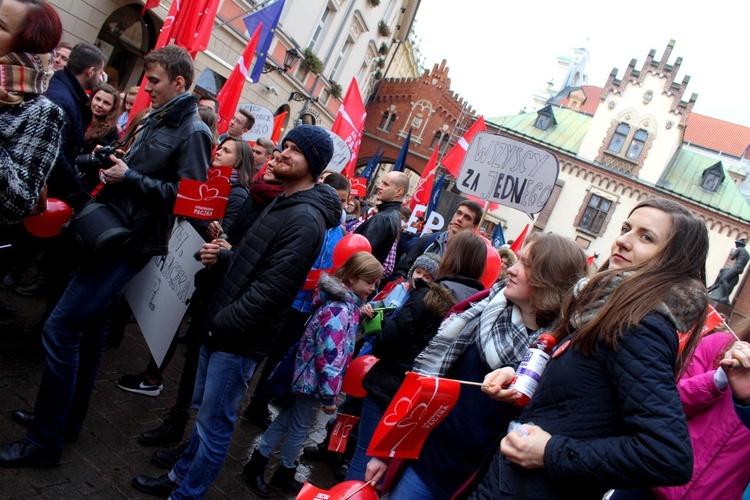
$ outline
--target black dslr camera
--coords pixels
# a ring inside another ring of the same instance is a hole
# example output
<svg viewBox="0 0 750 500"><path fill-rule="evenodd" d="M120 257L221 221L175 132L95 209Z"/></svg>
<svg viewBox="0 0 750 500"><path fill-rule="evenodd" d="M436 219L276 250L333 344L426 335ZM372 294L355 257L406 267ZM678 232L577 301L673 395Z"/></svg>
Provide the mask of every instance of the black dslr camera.
<svg viewBox="0 0 750 500"><path fill-rule="evenodd" d="M116 151L116 146L102 146L95 150L90 154L80 155L76 158L76 163L80 170L83 171L95 172L101 169L107 169L114 165L109 156L113 154L120 158L120 153Z"/></svg>

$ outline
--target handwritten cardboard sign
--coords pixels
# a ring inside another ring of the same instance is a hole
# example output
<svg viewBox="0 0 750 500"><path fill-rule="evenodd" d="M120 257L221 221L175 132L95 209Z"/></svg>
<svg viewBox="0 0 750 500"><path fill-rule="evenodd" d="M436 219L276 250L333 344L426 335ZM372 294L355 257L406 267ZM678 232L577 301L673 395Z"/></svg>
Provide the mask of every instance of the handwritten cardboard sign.
<svg viewBox="0 0 750 500"><path fill-rule="evenodd" d="M461 192L519 210L530 216L541 211L545 206L551 195L559 173L559 165L556 157L543 149L511 138L495 135L488 132L480 132L474 138L469 147L456 182L457 187Z"/></svg>
<svg viewBox="0 0 750 500"><path fill-rule="evenodd" d="M430 431L440 423L454 406L458 398L460 389L458 381L420 375L413 372L407 372L406 378L378 425L368 448L367 455L378 457L388 457L416 459Z"/></svg>
<svg viewBox="0 0 750 500"><path fill-rule="evenodd" d="M153 257L141 272L134 277L125 288L124 294L132 310L157 365L161 364L169 346L182 321L195 288L194 279L196 272L205 266L193 257L205 241L186 220L174 226L169 242L167 255Z"/></svg>
<svg viewBox="0 0 750 500"><path fill-rule="evenodd" d="M270 139L273 131L274 119L273 113L267 108L259 105L243 103L239 105L239 108L246 109L252 113L255 118L254 126L246 133L242 135L242 140L254 142L259 138L263 138Z"/></svg>
<svg viewBox="0 0 750 500"><path fill-rule="evenodd" d="M335 133L331 131L327 131L331 137L334 147L334 151L331 160L325 170L330 170L339 173L341 173L352 157L352 153L346 141L340 137Z"/></svg>

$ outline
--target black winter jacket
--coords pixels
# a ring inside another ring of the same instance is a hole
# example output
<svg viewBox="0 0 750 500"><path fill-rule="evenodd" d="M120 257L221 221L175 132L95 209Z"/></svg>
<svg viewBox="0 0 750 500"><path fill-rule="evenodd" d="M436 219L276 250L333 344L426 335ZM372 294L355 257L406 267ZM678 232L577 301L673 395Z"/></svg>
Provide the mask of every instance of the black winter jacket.
<svg viewBox="0 0 750 500"><path fill-rule="evenodd" d="M197 97L183 93L153 112L148 118L123 160L129 167L122 182L105 185L98 196L98 200L116 207L127 217L131 224L132 234L129 245L136 252L148 255L162 255L167 253L167 246L174 219L172 215L180 179L184 178L205 181L211 155L212 139L210 131L197 114Z"/></svg>
<svg viewBox="0 0 750 500"><path fill-rule="evenodd" d="M363 380L362 384L369 396L384 407L388 406L405 379L405 373L412 369L415 360L436 333L443 319L453 305L468 298L484 288L478 280L461 276L439 277L431 285L417 279L416 286L396 316L386 323L373 342L373 355L380 360L372 367Z"/></svg>
<svg viewBox="0 0 750 500"><path fill-rule="evenodd" d="M226 273L209 308L209 331L203 343L210 349L248 357L266 356L273 346L284 319L315 260L321 247L325 230L338 224L341 216L341 202L334 190L326 185L315 185L313 188L295 193L289 197L279 196L256 220L239 243L230 252L222 251L218 265L226 265Z"/></svg>
<svg viewBox="0 0 750 500"><path fill-rule="evenodd" d="M603 347L587 358L575 348L569 348L551 360L530 403L517 419L522 422L533 422L552 435L545 448L543 469L523 469L497 454L487 474L471 498L564 499L600 499L609 488L640 488L685 484L692 476L693 455L685 417L673 374L678 344L675 328L663 315L652 313L620 339L618 350Z"/></svg>
<svg viewBox="0 0 750 500"><path fill-rule="evenodd" d="M401 231L401 212L400 214L401 201L384 202L378 206L378 212L373 216L358 227L353 233L364 235L371 244L372 250L372 254L379 262L383 263L387 257L394 243L398 237Z"/></svg>
<svg viewBox="0 0 750 500"><path fill-rule="evenodd" d="M62 131L62 141L59 154L54 167L47 180L49 196L65 200L71 195L82 190L79 173L75 165L76 158L85 144L85 132L92 120L92 115L89 104L89 98L79 82L69 69L64 68L55 73L50 80L48 90L44 95L63 110L65 118Z"/></svg>

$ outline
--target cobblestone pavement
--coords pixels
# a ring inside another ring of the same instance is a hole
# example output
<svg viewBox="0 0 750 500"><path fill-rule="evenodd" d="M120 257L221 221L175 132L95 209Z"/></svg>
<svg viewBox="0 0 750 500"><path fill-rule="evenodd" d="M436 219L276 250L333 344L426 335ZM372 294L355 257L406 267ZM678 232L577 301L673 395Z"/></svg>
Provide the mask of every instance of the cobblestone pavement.
<svg viewBox="0 0 750 500"><path fill-rule="evenodd" d="M153 498L134 490L130 485L131 479L137 474L160 475L166 472L150 463L149 457L156 448L147 448L136 442L140 432L159 426L174 401L181 371L184 346L180 345L173 362L164 373L164 390L155 398L121 391L114 382L122 374L140 373L145 368L149 353L142 335L135 324L129 324L120 348L107 350L99 371L88 415L78 441L66 446L61 462L57 467L48 469L0 469L0 499L124 499ZM42 360L38 336L27 331L43 314L44 300L21 297L8 290L0 290L0 299L18 309L17 327L0 327L0 442L5 443L23 438L24 430L8 417L15 409L32 409L41 376ZM207 494L207 499L242 498L256 498L240 475L249 454L259 440L262 430L239 418L227 459L218 478ZM328 488L337 483L328 464L307 462L300 458L297 480L305 479L322 488ZM321 412L307 441L321 441L324 434L325 415ZM271 460L266 480L277 463L276 454Z"/></svg>

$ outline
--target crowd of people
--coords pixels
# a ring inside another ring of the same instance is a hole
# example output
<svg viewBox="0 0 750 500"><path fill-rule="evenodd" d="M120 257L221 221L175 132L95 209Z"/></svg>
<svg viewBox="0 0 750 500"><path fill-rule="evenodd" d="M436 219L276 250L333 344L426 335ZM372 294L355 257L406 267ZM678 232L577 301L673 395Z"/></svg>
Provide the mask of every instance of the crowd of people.
<svg viewBox="0 0 750 500"><path fill-rule="evenodd" d="M335 148L327 130L306 124L291 128L278 146L263 138L251 144L242 139L256 121L246 109L237 109L225 134L216 135L218 102L213 95L192 95L194 64L187 50L171 45L150 52L144 59L145 87L151 106L131 117L137 86L122 94L102 77L106 56L94 44L61 44L62 26L55 9L42 0L0 1L0 20L10 19L0 35L0 239L12 248L0 271L4 285L25 294L44 292L48 309L38 328L45 362L34 409L17 409L10 417L28 429L20 440L0 446L1 467L53 467L59 463L67 442L76 441L86 418L97 372L107 346L118 344L130 313L121 293L152 257L165 255L175 218L172 212L181 179L205 181L213 169L231 168L231 188L224 217L214 221L188 220L205 241L196 255L205 268L197 273L186 332L175 332L164 361L146 360L143 373L121 375L116 385L133 394L156 397L163 388L162 373L174 355L181 335L187 344L177 400L164 423L138 436L144 446L180 446L153 454L153 462L170 471L158 477L137 475L131 485L140 492L172 499L203 498L222 469L244 397L257 370L260 374L252 399L241 415L265 431L241 473L255 494L266 498L272 490L295 494L303 486L296 478L298 457L331 461L341 479L369 482L394 499L491 498L739 498L750 480L749 449L743 443L750 435L750 324L734 333L725 325L706 335L702 330L708 309L705 268L709 241L705 223L677 202L657 197L640 202L628 215L605 263L593 273L579 244L554 233L532 234L516 254L507 247L495 250L478 231L483 209L472 200L458 203L445 231L413 234L409 229L409 178L404 172L384 172L371 200L351 196L348 178L327 169ZM450 412L429 434L416 460L403 460L367 454L377 428L409 372L467 382ZM126 222L128 238L103 250L83 251L71 231L41 239L26 232L22 219L43 210L48 196L66 201L78 218L95 202ZM317 412L354 414L361 419L346 452L328 452L328 441L302 449ZM528 349L544 333L558 340L530 403L521 409L521 393L510 386ZM343 380L351 360L367 354L377 359L360 383L367 396L342 395ZM336 248L351 234L366 240L371 251L357 251L335 266ZM503 269L487 281L488 252L497 252ZM37 280L24 288L18 280L37 258ZM281 456L270 480L265 481L272 454L279 447ZM0 303L3 325L13 320L14 308ZM312 269L320 273L316 288L304 286ZM188 440L183 440L192 411L196 416ZM375 301L372 296L390 284L389 293ZM268 406L273 402L281 408L275 418Z"/></svg>

